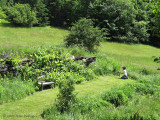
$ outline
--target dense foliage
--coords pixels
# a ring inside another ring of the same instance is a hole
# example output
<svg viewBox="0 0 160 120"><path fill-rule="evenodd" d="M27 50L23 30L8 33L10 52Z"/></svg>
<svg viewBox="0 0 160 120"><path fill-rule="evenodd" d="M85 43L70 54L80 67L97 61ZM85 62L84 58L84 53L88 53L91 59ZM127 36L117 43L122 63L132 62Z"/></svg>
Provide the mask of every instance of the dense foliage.
<svg viewBox="0 0 160 120"><path fill-rule="evenodd" d="M2 10L1 6L0 9L0 19L2 19L6 17L3 11Z"/></svg>
<svg viewBox="0 0 160 120"><path fill-rule="evenodd" d="M90 5L89 14L91 18L95 20L95 21L99 26L108 28L112 39L110 40L115 41L131 43L146 42L148 39L149 34L147 32L147 26L148 22L146 18L148 17L146 12L148 11L143 10L142 5L145 6L143 1L140 1L138 5L138 2L136 5L136 1L124 0L104 0L103 2L101 1L95 1L91 4ZM137 6L141 4L143 4L139 7ZM141 11L144 13L139 13L139 11Z"/></svg>
<svg viewBox="0 0 160 120"><path fill-rule="evenodd" d="M152 11L154 14L155 15L153 21L154 19L154 21L155 27L154 25L153 31L154 33L153 34L158 37L160 37L160 6L159 8L160 4L160 1L158 0L154 0L156 1L152 1L153 7L154 5L154 10Z"/></svg>
<svg viewBox="0 0 160 120"><path fill-rule="evenodd" d="M5 8L6 14L8 17L8 21L9 21L14 24L16 24L22 26L28 26L32 27L33 25L37 23L36 14L35 12L31 10L31 8L29 4L16 4L13 6L9 6Z"/></svg>
<svg viewBox="0 0 160 120"><path fill-rule="evenodd" d="M73 92L75 88L74 89L74 84L75 82L73 78L72 79L69 73L66 73L69 75L66 75L66 79L62 80L61 81L59 84L59 92L57 100L58 99L57 105L56 105L58 110L62 113L64 113L64 111L66 111L70 108L71 104L75 101L75 94L74 96Z"/></svg>
<svg viewBox="0 0 160 120"><path fill-rule="evenodd" d="M82 19L80 20L71 27L71 31L70 33L64 41L65 41L66 46L78 46L83 48L83 47L90 51L93 51L95 48L95 46L99 46L101 41L104 41L106 39L104 35L103 31L98 28L93 26L93 24L92 20L88 19Z"/></svg>

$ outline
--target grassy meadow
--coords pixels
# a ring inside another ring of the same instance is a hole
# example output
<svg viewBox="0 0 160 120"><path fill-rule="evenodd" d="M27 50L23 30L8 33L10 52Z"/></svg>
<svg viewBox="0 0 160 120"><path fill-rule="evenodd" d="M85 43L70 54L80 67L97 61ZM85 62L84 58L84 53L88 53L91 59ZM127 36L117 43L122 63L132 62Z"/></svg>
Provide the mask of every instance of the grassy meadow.
<svg viewBox="0 0 160 120"><path fill-rule="evenodd" d="M101 47L99 47L99 51L104 54L104 55L112 58L115 59L120 62L122 66L125 66L130 67L130 65L136 66L136 67L149 69L154 70L158 69L160 66L160 65L154 62L153 61L153 56L160 56L160 49L158 48L147 45L137 44L131 44L131 45L119 43L105 42L103 43L101 43Z"/></svg>
<svg viewBox="0 0 160 120"><path fill-rule="evenodd" d="M32 95L25 97L25 98L7 103L0 104L0 119L5 120L22 120L61 119L84 119L88 120L99 119L110 119L115 118L115 120L119 120L121 116L123 117L120 119L129 118L131 113L133 115L138 112L142 116L147 116L148 120L152 120L154 118L160 118L160 106L159 102L160 98L159 92L158 90L160 85L159 78L160 71L156 69L160 68L160 63L153 63L153 56L160 56L160 49L152 46L137 44L132 45L128 44L117 43L109 42L102 42L100 47L98 47L97 53L91 54L82 50L78 49L78 54L90 56L103 56L103 58L109 59L111 62L107 65L113 64L114 67L118 66L126 66L130 75L129 79L125 80L120 80L118 74L112 74L113 72L108 75L98 76L94 79L90 81L86 81L81 83L82 84L75 85L75 89L74 93L76 93L78 99L82 99L89 98L85 101L87 108L83 108L83 103L81 107L76 109L77 103L69 113L65 113L62 115L54 109L55 104L58 92L58 88L53 89L45 90L41 92L36 92ZM47 49L50 47L60 45L64 51L72 51L72 47L68 49L63 47L63 40L69 31L65 29L50 27L35 27L31 28L17 27L12 26L8 23L0 23L0 50L7 49L35 51L41 47ZM122 99L124 99L123 103L116 107L108 101L102 100L102 93L108 95L109 90L112 94L112 89L115 96L122 92ZM93 66L89 69L96 69L100 72L101 68L108 67L109 66L103 66L103 60L96 60L102 62L102 64L98 64L100 66ZM116 72L120 69L117 67ZM126 104L124 103L125 99L127 101ZM94 101L92 104L92 97ZM42 118L42 112L44 115ZM135 74L136 77L134 77L134 72Z"/></svg>
<svg viewBox="0 0 160 120"><path fill-rule="evenodd" d="M48 27L35 27L31 28L21 27L16 27L12 26L8 23L5 23L5 25L0 25L0 47L5 48L21 48L28 47L26 48L33 47L37 47L44 46L49 47L47 46L57 45L63 43L64 36L68 34L68 31L64 29Z"/></svg>

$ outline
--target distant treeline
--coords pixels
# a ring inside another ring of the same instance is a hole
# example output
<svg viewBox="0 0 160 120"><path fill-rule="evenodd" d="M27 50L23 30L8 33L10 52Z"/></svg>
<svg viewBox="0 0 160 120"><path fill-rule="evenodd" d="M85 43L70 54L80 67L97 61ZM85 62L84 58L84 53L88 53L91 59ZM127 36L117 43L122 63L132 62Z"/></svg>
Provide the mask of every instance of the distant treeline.
<svg viewBox="0 0 160 120"><path fill-rule="evenodd" d="M82 18L92 19L96 26L103 28L107 28L109 32L109 36L111 41L115 41L127 43L142 43L157 44L160 40L160 27L159 23L160 19L160 11L158 5L160 4L158 0L151 3L149 0L1 0L0 5L3 9L8 17L7 18L11 23L22 26L45 26L49 25L54 26L68 27L77 21Z"/></svg>

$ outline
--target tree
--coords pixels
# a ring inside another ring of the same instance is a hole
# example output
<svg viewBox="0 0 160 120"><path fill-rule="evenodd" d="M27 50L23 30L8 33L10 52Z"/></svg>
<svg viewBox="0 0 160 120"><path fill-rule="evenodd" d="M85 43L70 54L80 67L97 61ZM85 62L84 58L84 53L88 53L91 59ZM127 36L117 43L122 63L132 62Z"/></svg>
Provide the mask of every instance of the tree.
<svg viewBox="0 0 160 120"><path fill-rule="evenodd" d="M66 46L77 46L85 48L91 52L94 51L95 46L99 46L101 41L103 41L107 38L103 36L105 35L104 34L103 31L98 28L99 27L94 27L93 22L91 19L87 19L86 18L82 19L75 23L71 28L70 34L67 37L64 41L65 41Z"/></svg>
<svg viewBox="0 0 160 120"><path fill-rule="evenodd" d="M149 34L147 33L148 29L147 24L148 26L148 21L147 19L148 17L145 9L141 9L143 3L143 7L145 6L144 2L142 0L138 3L137 4L137 0L106 0L98 1L98 0L91 3L89 8L88 13L89 18L93 19L98 26L107 28L108 29L109 29L111 39L110 40L114 41L131 43L135 43L144 42L148 41ZM139 4L139 8L138 6Z"/></svg>
<svg viewBox="0 0 160 120"><path fill-rule="evenodd" d="M153 29L154 36L158 37L159 39L160 37L160 0L154 0L156 1L152 1L153 7L154 5L154 11L153 9L154 16L155 14L153 21L154 19L154 23L155 25Z"/></svg>
<svg viewBox="0 0 160 120"><path fill-rule="evenodd" d="M14 4L16 5L6 7L5 11L8 17L8 21L9 21L14 24L20 26L27 26L31 27L35 24L37 23L36 14L35 12L31 10L31 8L29 4Z"/></svg>
<svg viewBox="0 0 160 120"><path fill-rule="evenodd" d="M6 14L5 16L4 12L0 6L0 19L2 19L6 18Z"/></svg>
<svg viewBox="0 0 160 120"><path fill-rule="evenodd" d="M2 10L1 6L0 9L0 22L1 24L1 19L7 18L6 17L6 16Z"/></svg>
<svg viewBox="0 0 160 120"><path fill-rule="evenodd" d="M49 13L48 9L47 9L45 4L44 1L40 0L42 1L37 2L37 4L35 4L34 8L33 6L33 9L36 13L36 17L38 21L37 25L40 26L47 26L49 24L49 20L48 11Z"/></svg>

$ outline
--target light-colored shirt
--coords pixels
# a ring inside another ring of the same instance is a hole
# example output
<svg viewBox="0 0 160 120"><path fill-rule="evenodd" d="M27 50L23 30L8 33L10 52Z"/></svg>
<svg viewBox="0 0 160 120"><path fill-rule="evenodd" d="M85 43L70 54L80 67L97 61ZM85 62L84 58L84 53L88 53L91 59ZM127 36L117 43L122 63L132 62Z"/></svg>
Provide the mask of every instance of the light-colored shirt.
<svg viewBox="0 0 160 120"><path fill-rule="evenodd" d="M123 70L124 75L128 76L127 75L127 71L125 70Z"/></svg>

